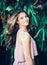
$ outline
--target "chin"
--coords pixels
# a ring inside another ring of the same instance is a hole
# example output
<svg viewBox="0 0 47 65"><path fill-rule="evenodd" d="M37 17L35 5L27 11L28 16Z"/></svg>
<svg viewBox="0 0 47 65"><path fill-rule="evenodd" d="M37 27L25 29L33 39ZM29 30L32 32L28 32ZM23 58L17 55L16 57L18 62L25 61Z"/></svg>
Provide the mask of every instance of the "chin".
<svg viewBox="0 0 47 65"><path fill-rule="evenodd" d="M26 25L29 25L29 23L26 23Z"/></svg>
<svg viewBox="0 0 47 65"><path fill-rule="evenodd" d="M25 26L28 26L30 24L25 24Z"/></svg>

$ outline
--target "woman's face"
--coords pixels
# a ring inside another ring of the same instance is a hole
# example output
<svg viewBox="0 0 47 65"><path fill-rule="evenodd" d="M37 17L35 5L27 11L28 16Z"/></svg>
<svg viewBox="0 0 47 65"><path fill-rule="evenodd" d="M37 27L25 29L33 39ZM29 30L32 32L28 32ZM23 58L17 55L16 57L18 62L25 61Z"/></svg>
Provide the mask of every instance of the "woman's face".
<svg viewBox="0 0 47 65"><path fill-rule="evenodd" d="M29 18L25 12L21 12L18 16L18 22L16 22L20 25L18 26L27 26L29 23Z"/></svg>

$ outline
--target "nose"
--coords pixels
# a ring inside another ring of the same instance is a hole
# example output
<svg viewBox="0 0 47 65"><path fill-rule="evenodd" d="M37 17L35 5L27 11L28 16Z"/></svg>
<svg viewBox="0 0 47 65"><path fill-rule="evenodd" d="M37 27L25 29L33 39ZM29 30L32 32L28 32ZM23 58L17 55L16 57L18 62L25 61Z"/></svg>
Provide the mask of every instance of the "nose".
<svg viewBox="0 0 47 65"><path fill-rule="evenodd" d="M26 21L26 18L23 19Z"/></svg>
<svg viewBox="0 0 47 65"><path fill-rule="evenodd" d="M24 21L28 22L30 20L28 18L24 18Z"/></svg>
<svg viewBox="0 0 47 65"><path fill-rule="evenodd" d="M24 16L24 20L27 20L26 16L25 18Z"/></svg>

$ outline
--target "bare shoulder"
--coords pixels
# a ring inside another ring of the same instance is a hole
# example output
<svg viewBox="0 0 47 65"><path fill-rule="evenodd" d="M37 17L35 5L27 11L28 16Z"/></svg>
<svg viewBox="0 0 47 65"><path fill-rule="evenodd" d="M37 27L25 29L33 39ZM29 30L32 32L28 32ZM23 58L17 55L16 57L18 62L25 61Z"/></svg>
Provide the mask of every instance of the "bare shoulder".
<svg viewBox="0 0 47 65"><path fill-rule="evenodd" d="M18 37L19 37L21 41L25 42L25 41L29 42L27 41L30 40L30 36L28 32L25 32L21 31L19 32L18 33Z"/></svg>

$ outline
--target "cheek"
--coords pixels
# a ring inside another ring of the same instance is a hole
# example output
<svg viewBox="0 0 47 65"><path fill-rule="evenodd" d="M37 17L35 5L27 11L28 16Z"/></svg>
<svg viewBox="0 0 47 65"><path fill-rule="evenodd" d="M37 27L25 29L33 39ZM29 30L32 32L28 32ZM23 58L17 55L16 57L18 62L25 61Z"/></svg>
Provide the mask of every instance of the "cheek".
<svg viewBox="0 0 47 65"><path fill-rule="evenodd" d="M29 21L29 18L26 19Z"/></svg>
<svg viewBox="0 0 47 65"><path fill-rule="evenodd" d="M17 22L19 25L23 24L23 20L22 22L21 20Z"/></svg>
<svg viewBox="0 0 47 65"><path fill-rule="evenodd" d="M26 23L29 23L29 18L27 18L26 21Z"/></svg>

